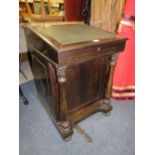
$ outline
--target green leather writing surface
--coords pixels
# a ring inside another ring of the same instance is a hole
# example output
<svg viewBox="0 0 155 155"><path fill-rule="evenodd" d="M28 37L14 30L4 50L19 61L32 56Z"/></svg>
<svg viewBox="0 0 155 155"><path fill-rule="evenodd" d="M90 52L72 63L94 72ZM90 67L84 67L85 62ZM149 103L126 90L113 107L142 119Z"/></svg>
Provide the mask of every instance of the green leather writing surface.
<svg viewBox="0 0 155 155"><path fill-rule="evenodd" d="M92 41L97 42L100 40L116 38L116 34L110 33L100 29L98 29L94 27L82 24L66 24L62 25L53 25L49 27L36 27L35 29L42 34L44 34L50 38L54 39L58 42L63 45L68 44L83 42L88 41Z"/></svg>

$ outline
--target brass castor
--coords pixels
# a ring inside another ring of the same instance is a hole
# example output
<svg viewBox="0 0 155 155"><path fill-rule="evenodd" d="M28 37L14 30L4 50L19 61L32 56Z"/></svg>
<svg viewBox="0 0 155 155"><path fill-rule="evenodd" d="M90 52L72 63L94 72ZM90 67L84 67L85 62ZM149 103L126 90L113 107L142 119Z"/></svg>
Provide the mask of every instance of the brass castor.
<svg viewBox="0 0 155 155"><path fill-rule="evenodd" d="M64 138L65 141L67 142L71 140L72 136L72 135L69 136Z"/></svg>

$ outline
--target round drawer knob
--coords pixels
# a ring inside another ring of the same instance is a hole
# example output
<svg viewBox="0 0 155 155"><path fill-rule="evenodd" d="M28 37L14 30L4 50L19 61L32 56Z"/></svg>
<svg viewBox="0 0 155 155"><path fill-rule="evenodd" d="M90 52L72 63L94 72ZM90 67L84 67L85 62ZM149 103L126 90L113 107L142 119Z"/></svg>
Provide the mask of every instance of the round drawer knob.
<svg viewBox="0 0 155 155"><path fill-rule="evenodd" d="M98 46L97 51L100 51L102 49L99 47Z"/></svg>

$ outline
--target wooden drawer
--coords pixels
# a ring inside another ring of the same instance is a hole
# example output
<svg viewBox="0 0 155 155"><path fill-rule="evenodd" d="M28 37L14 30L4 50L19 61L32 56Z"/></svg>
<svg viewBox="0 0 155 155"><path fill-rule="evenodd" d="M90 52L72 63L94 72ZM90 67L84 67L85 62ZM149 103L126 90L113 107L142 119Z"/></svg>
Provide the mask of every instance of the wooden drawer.
<svg viewBox="0 0 155 155"><path fill-rule="evenodd" d="M99 57L113 54L114 53L120 52L124 50L126 40L119 40L112 42L108 42L104 44L98 44L94 46L94 45L86 47L87 46L74 49L63 51L59 53L59 64L62 65L67 64L67 65L79 63L93 59Z"/></svg>

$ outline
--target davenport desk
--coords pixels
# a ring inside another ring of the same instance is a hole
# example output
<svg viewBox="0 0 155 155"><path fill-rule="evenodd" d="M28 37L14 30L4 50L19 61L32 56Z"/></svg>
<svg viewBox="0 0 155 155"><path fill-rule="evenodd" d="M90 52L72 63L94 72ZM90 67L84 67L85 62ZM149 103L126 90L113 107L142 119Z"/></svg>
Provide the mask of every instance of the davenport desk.
<svg viewBox="0 0 155 155"><path fill-rule="evenodd" d="M108 114L112 108L110 100L111 95L112 81L117 53L123 51L127 38L119 38L114 34L83 24L61 24L63 25L41 26L26 26L25 31L28 45L29 59L30 64L34 77L39 97L50 117L53 121L64 140L70 140L73 133L73 128L76 123L94 113L98 111L101 111Z"/></svg>

